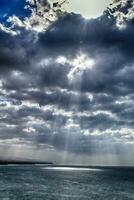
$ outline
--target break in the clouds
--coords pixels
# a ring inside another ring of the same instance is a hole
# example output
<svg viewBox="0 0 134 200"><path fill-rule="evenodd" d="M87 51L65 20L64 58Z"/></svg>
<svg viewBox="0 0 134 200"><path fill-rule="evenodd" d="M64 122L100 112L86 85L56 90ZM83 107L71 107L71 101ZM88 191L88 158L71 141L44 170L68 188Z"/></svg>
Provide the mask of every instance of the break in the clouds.
<svg viewBox="0 0 134 200"><path fill-rule="evenodd" d="M99 17L89 19L85 19L82 11L81 14L72 12L66 10L62 1L56 2L41 0L35 0L18 1L12 0L12 5L7 1L0 3L0 108L0 142L1 156L26 157L42 159L46 159L59 162L70 162L96 164L133 164L132 159L134 152L134 92L134 59L133 55L134 49L134 41L133 37L134 29L133 6L133 1L115 1L109 5ZM100 5L96 3L96 11L98 11ZM86 9L91 5L86 4Z"/></svg>

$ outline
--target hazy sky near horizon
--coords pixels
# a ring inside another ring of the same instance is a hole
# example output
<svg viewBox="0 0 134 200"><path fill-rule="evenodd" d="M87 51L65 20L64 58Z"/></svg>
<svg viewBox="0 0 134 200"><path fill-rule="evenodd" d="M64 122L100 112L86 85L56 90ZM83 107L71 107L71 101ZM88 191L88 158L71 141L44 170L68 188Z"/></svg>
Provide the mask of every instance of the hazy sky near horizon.
<svg viewBox="0 0 134 200"><path fill-rule="evenodd" d="M0 2L0 158L21 158L38 159L52 161L58 163L114 165L134 165L133 157L134 153L134 80L133 76L134 72L134 41L133 37L134 33L134 1L122 0L114 1L114 4L108 8L106 8L107 1L97 0L92 1L82 0L70 0L66 11L57 3L51 4L46 0L5 0Z"/></svg>

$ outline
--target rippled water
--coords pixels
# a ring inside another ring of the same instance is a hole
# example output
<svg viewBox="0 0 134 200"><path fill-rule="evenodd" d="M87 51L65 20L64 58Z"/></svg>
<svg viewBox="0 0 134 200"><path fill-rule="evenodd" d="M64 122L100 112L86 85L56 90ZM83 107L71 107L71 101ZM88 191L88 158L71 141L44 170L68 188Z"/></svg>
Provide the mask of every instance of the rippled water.
<svg viewBox="0 0 134 200"><path fill-rule="evenodd" d="M85 169L57 168L52 169L36 166L0 166L0 200L82 200L86 199L97 200L134 200L134 169L120 169L116 168L110 169L103 169L99 170L95 169Z"/></svg>

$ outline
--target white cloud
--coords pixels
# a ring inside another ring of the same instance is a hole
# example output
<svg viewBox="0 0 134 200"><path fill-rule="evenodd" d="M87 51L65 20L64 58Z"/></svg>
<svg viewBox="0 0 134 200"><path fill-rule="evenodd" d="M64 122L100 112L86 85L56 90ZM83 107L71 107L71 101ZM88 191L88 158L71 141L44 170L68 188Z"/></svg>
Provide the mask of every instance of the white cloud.
<svg viewBox="0 0 134 200"><path fill-rule="evenodd" d="M130 2L127 0L116 0L112 1L112 2L109 7L109 11L111 15L112 15L116 18L117 22L117 26L120 28L125 28L126 26L126 21L131 20L134 16L134 1L132 0L132 2Z"/></svg>
<svg viewBox="0 0 134 200"><path fill-rule="evenodd" d="M27 9L31 11L31 13L30 17L26 17L24 18L26 19L22 20L17 16L14 15L9 17L7 20L7 21L11 23L11 27L7 29L8 28L3 28L7 31L11 31L15 34L17 32L12 30L17 27L22 27L28 30L32 30L37 32L41 32L46 30L50 24L54 22L58 17L60 14L64 12L64 11L61 5L63 5L59 2L55 8L51 2L47 2L43 0L42 1L36 0L27 0L27 3L29 3L29 5L25 6L25 9Z"/></svg>

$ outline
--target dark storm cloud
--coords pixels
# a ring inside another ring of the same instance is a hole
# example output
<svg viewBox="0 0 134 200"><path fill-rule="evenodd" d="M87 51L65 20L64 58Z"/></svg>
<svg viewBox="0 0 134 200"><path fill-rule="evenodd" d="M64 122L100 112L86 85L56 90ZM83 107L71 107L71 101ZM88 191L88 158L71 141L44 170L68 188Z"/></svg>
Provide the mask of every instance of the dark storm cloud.
<svg viewBox="0 0 134 200"><path fill-rule="evenodd" d="M134 24L133 20L128 22L126 28L119 29L116 25L116 20L111 15L109 19L107 11L102 16L96 19L86 20L79 15L73 14L64 14L45 31L41 33L37 33L21 29L19 35L13 35L0 30L0 73L1 79L0 90L1 98L5 96L8 100L4 100L5 106L2 101L0 109L1 114L0 129L0 135L2 139L22 138L37 145L48 144L52 145L55 149L66 150L77 153L86 153L105 152L106 145L111 145L115 144L118 154L121 150L121 142L130 142L133 138L132 132L133 126L133 111L134 101L133 97L134 81L133 77L134 71L134 60L133 56L134 46L134 41L133 37L134 29ZM68 76L70 71L74 67L71 61L79 55L80 51L96 61L93 68L81 69L83 73L76 73L71 81ZM57 63L57 57L63 56L68 59L62 63ZM124 128L131 130L124 136ZM102 145L105 140L105 145Z"/></svg>
<svg viewBox="0 0 134 200"><path fill-rule="evenodd" d="M26 61L25 53L25 49L21 46L20 46L15 37L9 34L4 32L5 31L0 31L0 70L1 72L10 70L15 69L17 69L25 65L27 60Z"/></svg>
<svg viewBox="0 0 134 200"><path fill-rule="evenodd" d="M116 26L116 22L114 18L108 18L109 14L104 14L103 16L96 19L90 20L86 20L80 15L73 14L69 14L59 18L57 22L53 23L50 27L45 33L41 33L40 36L40 42L42 46L43 44L45 48L48 47L52 47L58 51L59 50L61 54L65 53L60 51L60 50L64 49L66 54L66 50L77 47L78 51L80 47L86 50L89 50L90 54L93 49L95 50L92 53L93 55L100 50L107 49L111 50L115 48L115 49L119 50L123 53L132 53L133 46L132 43L134 42L133 37L133 21L128 23L127 25L128 25L127 29L120 29Z"/></svg>
<svg viewBox="0 0 134 200"><path fill-rule="evenodd" d="M90 70L89 69L85 70L82 76L82 82L79 82L79 78L77 81L77 75L73 85L76 90L80 85L81 91L95 92L99 93L100 92L112 93L115 95L121 95L128 94L133 92L133 55L134 45L133 34L134 30L133 25L133 20L128 23L126 28L120 29L116 26L116 21L113 19L109 19L107 14L105 14L101 17L97 19L85 21L81 16L73 14L69 14L62 17L54 24L49 28L49 30L40 36L40 43L44 48L44 53L48 52L54 56L63 55L68 56L68 58L72 57L80 51L82 51L91 56L95 59L96 63L94 69Z"/></svg>
<svg viewBox="0 0 134 200"><path fill-rule="evenodd" d="M53 65L49 64L46 66L44 66L44 68L40 70L39 77L39 83L41 87L44 86L51 86L49 87L53 86L62 87L60 88L68 87L68 82L67 75L69 71L69 66L65 66L61 64L59 64L53 63Z"/></svg>

